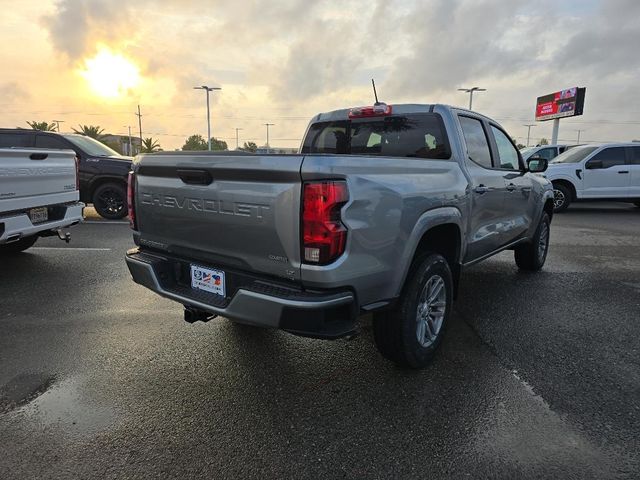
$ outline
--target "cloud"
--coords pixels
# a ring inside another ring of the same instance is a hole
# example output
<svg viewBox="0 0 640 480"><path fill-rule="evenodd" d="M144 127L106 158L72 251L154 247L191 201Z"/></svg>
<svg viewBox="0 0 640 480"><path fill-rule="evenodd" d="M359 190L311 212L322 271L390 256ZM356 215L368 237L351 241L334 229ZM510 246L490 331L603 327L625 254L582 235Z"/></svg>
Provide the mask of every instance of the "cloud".
<svg viewBox="0 0 640 480"><path fill-rule="evenodd" d="M26 100L30 98L30 96L27 91L23 88L16 82L7 82L0 84L0 97L5 103L10 103L14 100Z"/></svg>

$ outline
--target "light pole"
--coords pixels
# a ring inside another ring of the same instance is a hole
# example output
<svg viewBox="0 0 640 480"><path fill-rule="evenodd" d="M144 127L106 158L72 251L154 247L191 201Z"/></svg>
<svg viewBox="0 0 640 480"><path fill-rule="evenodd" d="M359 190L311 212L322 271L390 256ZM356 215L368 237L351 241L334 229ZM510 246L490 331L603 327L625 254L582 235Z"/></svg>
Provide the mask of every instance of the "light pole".
<svg viewBox="0 0 640 480"><path fill-rule="evenodd" d="M270 153L269 138L269 128L270 126L274 126L276 124L270 123L264 123L263 125L267 126L266 127L266 141L267 153Z"/></svg>
<svg viewBox="0 0 640 480"><path fill-rule="evenodd" d="M241 128L237 128L237 127L235 128L236 134L236 150L240 149L239 148L239 136L238 132L241 130L244 130Z"/></svg>
<svg viewBox="0 0 640 480"><path fill-rule="evenodd" d="M531 127L534 127L538 125L534 124L526 124L522 126L524 126L528 128L527 137L527 141L526 146L529 147L530 135L530 131Z"/></svg>
<svg viewBox="0 0 640 480"><path fill-rule="evenodd" d="M582 131L586 131L583 129L580 129L576 130L578 134L577 136L577 140L576 144L579 144L580 140L580 135Z"/></svg>
<svg viewBox="0 0 640 480"><path fill-rule="evenodd" d="M131 126L126 126L128 129L129 150L128 153L129 156L133 156L132 142L131 131Z"/></svg>
<svg viewBox="0 0 640 480"><path fill-rule="evenodd" d="M208 150L211 151L211 136L210 117L209 96L209 92L216 90L221 90L221 87L211 87L204 85L192 88L196 89L201 89L206 91L207 113L208 138Z"/></svg>
<svg viewBox="0 0 640 480"><path fill-rule="evenodd" d="M63 123L64 123L64 120L53 120L54 123L56 123L57 129L58 134L60 131L60 125L58 124Z"/></svg>
<svg viewBox="0 0 640 480"><path fill-rule="evenodd" d="M459 88L458 91L462 91L470 94L469 101L469 110L473 109L472 108L472 104L473 92L476 91L480 92L481 91L486 91L486 89L477 87L473 87L471 88Z"/></svg>

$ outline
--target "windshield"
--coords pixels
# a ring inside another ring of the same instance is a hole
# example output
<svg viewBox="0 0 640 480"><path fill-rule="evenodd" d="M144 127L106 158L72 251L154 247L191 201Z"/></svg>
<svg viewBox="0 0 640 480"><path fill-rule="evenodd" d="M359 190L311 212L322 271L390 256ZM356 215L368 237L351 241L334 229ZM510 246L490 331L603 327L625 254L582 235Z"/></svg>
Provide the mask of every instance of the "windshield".
<svg viewBox="0 0 640 480"><path fill-rule="evenodd" d="M321 122L311 125L305 138L302 153L322 153L376 155L399 157L415 157L435 159L448 159L451 155L444 125L439 115L431 114L416 114L378 118L367 118L344 121Z"/></svg>
<svg viewBox="0 0 640 480"><path fill-rule="evenodd" d="M98 141L90 137L79 135L62 135L68 140L91 156L120 156L120 154Z"/></svg>
<svg viewBox="0 0 640 480"><path fill-rule="evenodd" d="M575 147L568 150L558 156L551 162L552 164L559 163L577 163L581 161L598 148L594 146L585 146L583 147Z"/></svg>
<svg viewBox="0 0 640 480"><path fill-rule="evenodd" d="M526 154L535 150L536 150L536 147L525 147L527 148L522 148L520 151L522 155Z"/></svg>

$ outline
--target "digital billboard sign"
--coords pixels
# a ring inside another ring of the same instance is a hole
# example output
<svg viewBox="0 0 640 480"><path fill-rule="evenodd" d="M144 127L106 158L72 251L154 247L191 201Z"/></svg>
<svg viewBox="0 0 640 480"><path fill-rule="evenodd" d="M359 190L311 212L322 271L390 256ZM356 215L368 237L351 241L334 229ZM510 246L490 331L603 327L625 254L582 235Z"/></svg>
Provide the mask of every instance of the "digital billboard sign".
<svg viewBox="0 0 640 480"><path fill-rule="evenodd" d="M539 97L537 99L535 117L535 121L540 121L573 116L582 115L583 111L586 88L573 87Z"/></svg>

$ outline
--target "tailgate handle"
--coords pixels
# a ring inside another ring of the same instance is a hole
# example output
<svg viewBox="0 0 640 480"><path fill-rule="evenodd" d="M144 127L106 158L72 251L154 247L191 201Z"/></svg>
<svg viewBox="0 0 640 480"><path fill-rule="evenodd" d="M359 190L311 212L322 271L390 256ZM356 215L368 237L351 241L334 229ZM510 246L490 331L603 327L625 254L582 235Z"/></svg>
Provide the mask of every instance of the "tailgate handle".
<svg viewBox="0 0 640 480"><path fill-rule="evenodd" d="M178 169L177 173L179 177L183 182L187 184L198 185L208 185L212 183L213 179L209 172L204 170L188 170Z"/></svg>
<svg viewBox="0 0 640 480"><path fill-rule="evenodd" d="M45 153L33 153L28 157L32 160L43 160L47 158L49 154Z"/></svg>

